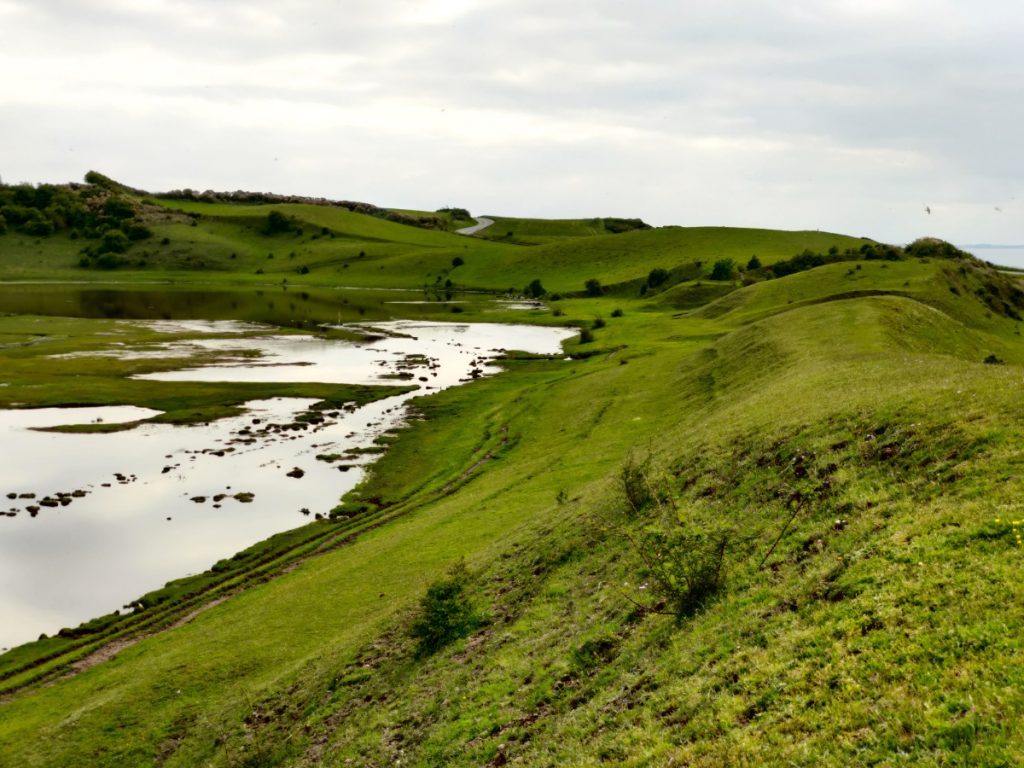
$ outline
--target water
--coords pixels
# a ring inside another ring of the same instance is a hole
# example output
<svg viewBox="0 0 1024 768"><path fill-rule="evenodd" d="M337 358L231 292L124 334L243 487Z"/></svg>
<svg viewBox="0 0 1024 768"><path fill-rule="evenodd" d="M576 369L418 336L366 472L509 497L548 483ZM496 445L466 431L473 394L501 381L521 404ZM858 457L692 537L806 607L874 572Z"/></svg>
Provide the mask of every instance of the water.
<svg viewBox="0 0 1024 768"><path fill-rule="evenodd" d="M136 285L131 287L82 284L30 283L0 284L0 312L34 315L89 318L212 321L230 320L245 323L261 323L284 327L312 329L320 324L391 320L410 315L410 308L418 315L438 320L450 319L458 311L503 311L510 308L527 309L543 308L537 303L511 304L486 294L374 289L291 287L282 284L253 287L198 288L168 284Z"/></svg>
<svg viewBox="0 0 1024 768"><path fill-rule="evenodd" d="M986 246L969 245L960 247L978 258L992 263L996 265L1024 269L1024 246Z"/></svg>
<svg viewBox="0 0 1024 768"><path fill-rule="evenodd" d="M403 423L406 399L499 370L489 362L501 348L555 355L573 331L527 326L399 321L374 323L374 328L388 336L362 344L303 336L272 335L243 339L199 337L188 342L206 349L259 349L261 358L241 357L214 366L154 374L149 377L180 381L297 381L416 384L418 391L381 400L348 412L342 410L304 431L266 431L267 423L290 424L313 401L291 398L248 403L249 413L203 426L142 425L131 431L101 434L46 433L29 429L58 424L127 421L153 415L141 408L0 410L0 437L5 447L5 461L0 464L0 512L14 512L0 518L0 647L10 647L119 608L171 579L195 573L272 534L306 523L310 514L327 513L362 477L369 455L343 460L348 472L315 457L373 446L376 436ZM196 333L239 329L214 323L191 327ZM254 494L249 504L233 498L240 491ZM48 495L58 506L40 505ZM298 467L302 478L287 476ZM388 377L400 372L406 381Z"/></svg>

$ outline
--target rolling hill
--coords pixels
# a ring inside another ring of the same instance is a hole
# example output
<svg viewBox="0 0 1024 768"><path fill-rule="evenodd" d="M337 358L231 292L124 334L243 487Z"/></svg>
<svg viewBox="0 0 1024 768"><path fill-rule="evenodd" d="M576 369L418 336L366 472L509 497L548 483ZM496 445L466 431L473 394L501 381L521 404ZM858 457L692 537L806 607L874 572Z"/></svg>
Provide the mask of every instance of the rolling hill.
<svg viewBox="0 0 1024 768"><path fill-rule="evenodd" d="M518 317L519 321L572 324L588 332L566 345L567 360L508 353L502 374L417 400L418 414L333 517L296 532L301 558L282 545L225 591L197 589L159 625L118 630L138 641L118 647L102 636L43 660L28 646L0 659L0 763L21 766L608 765L1016 765L1024 762L1020 502L1024 344L1019 333L1024 296L1015 280L963 254L877 256L870 241L814 232L675 227L596 235L575 227L533 228L536 246L489 242L320 206L237 206L160 200L175 220L148 225L172 243L143 269L112 270L106 278L188 274L195 280L281 279L389 286L428 286L436 277L477 288L521 287L534 278L566 296ZM57 242L2 235L3 274L100 275L58 263ZM834 246L841 259L772 279L767 268L805 250L824 253ZM687 273L727 259L742 267L755 254L764 266L721 281ZM678 279L640 293L655 268L679 270ZM291 231L262 234L270 209L287 216ZM34 273L27 263L32 246L55 254ZM75 668L84 653L105 647L101 663ZM612 290L582 294L591 277Z"/></svg>

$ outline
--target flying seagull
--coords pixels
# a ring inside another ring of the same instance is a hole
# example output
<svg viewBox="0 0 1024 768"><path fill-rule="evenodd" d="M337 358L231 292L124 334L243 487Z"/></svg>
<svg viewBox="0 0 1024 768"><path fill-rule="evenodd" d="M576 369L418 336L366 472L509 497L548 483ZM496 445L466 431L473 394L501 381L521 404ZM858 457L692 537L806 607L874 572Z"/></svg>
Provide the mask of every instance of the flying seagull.
<svg viewBox="0 0 1024 768"><path fill-rule="evenodd" d="M930 207L931 206L925 205L924 209L927 214L930 215L931 215L932 211Z"/></svg>

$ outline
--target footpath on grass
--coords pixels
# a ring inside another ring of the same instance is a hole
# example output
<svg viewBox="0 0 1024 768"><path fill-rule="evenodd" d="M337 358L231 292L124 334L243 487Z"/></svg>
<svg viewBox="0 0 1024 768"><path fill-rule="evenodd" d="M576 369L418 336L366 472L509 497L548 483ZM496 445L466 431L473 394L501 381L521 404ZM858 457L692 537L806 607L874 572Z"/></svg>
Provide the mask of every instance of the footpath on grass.
<svg viewBox="0 0 1024 768"><path fill-rule="evenodd" d="M494 224L494 220L484 217L478 217L474 220L478 223L474 225L456 230L457 234L465 235L469 236L474 235Z"/></svg>

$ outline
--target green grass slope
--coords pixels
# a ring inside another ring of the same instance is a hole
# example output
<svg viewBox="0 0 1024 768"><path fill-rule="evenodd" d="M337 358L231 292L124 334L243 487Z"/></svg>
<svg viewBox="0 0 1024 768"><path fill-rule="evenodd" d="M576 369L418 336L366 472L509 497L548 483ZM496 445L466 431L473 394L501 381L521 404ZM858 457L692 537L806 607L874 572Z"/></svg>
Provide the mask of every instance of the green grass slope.
<svg viewBox="0 0 1024 768"><path fill-rule="evenodd" d="M588 279L599 278L605 285L626 284L629 290L637 290L653 268L687 272L692 277L707 276L717 260L730 259L741 269L755 254L765 266L802 252L856 249L867 241L832 234L728 228L649 228L639 220L611 218L556 220L499 218L483 237L465 237L444 228L454 226L453 213L391 212L412 215L393 222L382 209L289 201L251 203L153 197L100 177L102 183L49 188L0 187L0 218L6 210L11 223L0 222L0 280L69 280L134 282L159 280L376 287L480 289L490 291L521 291L536 278L551 292L580 292ZM433 221L438 227L413 226L416 221ZM51 196L62 203L39 209ZM4 202L23 199L25 205Z"/></svg>
<svg viewBox="0 0 1024 768"><path fill-rule="evenodd" d="M587 325L600 316L593 341L568 343L571 361L509 357L506 373L425 399L420 414L343 507L383 510L392 520L307 559L168 630L151 635L81 673L9 694L0 707L0 764L20 765L303 766L402 765L1016 765L1024 762L1021 563L1020 521L1022 343L1003 299L1013 288L969 262L911 260L833 265L741 288L701 311L613 296L560 301L561 318ZM434 654L420 654L410 631L426 589L462 559L469 570L457 583L478 621ZM585 273L612 284L629 270L609 255L606 271L572 272L569 255L552 273L569 284ZM766 235L760 258L789 254L798 235ZM695 579L715 551L722 553L717 588ZM660 230L613 237L661 237L666 250L680 245ZM315 524L346 531L359 517ZM623 465L634 470L632 496L624 492ZM751 250L752 236L732 242L732 253ZM985 365L990 353L1008 362Z"/></svg>
<svg viewBox="0 0 1024 768"><path fill-rule="evenodd" d="M638 219L605 218L577 219L538 219L497 216L488 216L494 223L489 227L479 232L477 236L482 238L528 245L534 245L561 241L567 238L587 237L619 233L636 229L644 229L648 226Z"/></svg>
<svg viewBox="0 0 1024 768"><path fill-rule="evenodd" d="M657 229L632 231L620 234L573 238L517 251L514 259L475 262L468 260L466 266L459 268L458 278L470 285L520 286L538 276L549 291L582 291L586 280L597 277L605 286L645 278L655 268L670 269L700 262L700 268L709 274L715 261L729 258L742 267L755 255L766 265L791 257L805 249L825 251L834 246L841 250L856 249L866 241L829 233L708 227L665 227Z"/></svg>

